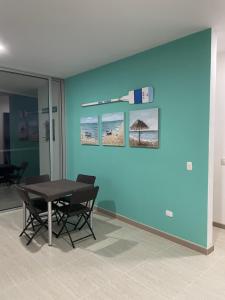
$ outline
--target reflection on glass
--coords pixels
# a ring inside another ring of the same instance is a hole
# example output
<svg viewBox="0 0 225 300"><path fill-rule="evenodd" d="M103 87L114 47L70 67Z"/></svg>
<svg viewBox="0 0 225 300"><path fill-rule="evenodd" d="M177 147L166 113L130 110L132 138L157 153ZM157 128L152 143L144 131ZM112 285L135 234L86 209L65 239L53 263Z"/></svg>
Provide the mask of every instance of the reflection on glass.
<svg viewBox="0 0 225 300"><path fill-rule="evenodd" d="M48 80L6 72L0 72L0 210L20 206L21 202L15 191L15 184L21 183L25 177L36 176L42 174L50 174L49 142L46 138L46 128L45 123L49 122L48 103Z"/></svg>

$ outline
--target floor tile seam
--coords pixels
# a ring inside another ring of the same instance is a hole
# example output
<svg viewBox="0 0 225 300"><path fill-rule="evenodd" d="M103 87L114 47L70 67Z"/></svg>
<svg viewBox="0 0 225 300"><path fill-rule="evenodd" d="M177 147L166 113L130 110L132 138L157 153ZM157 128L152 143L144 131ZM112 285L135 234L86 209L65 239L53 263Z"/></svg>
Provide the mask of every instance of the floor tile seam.
<svg viewBox="0 0 225 300"><path fill-rule="evenodd" d="M22 282L16 283L15 282L15 287L20 288L18 289L22 289L22 287L24 284L26 289L27 284L34 282L35 282L35 285L38 278L39 277L43 277L43 274L38 274L36 274L36 275L28 279L23 280ZM60 282L59 278L54 278L54 283L56 280L56 282L59 287L60 284L63 288L64 287L62 283ZM44 275L48 275L46 274L44 274ZM38 288L38 285L37 286Z"/></svg>
<svg viewBox="0 0 225 300"><path fill-rule="evenodd" d="M89 291L87 295L82 297L84 297L84 298L89 296L93 291L93 288L95 292L96 291L100 289L102 287L98 286L95 282L94 284L94 287L92 287L92 291ZM73 293L70 286L63 282L60 282L60 283L67 291L69 289L71 293Z"/></svg>
<svg viewBox="0 0 225 300"><path fill-rule="evenodd" d="M150 291L155 293L159 293L161 297L165 298L166 299L170 299L163 294L157 290L153 288L151 288L147 285L137 279L129 274L127 274L128 277L133 280L140 285L144 287Z"/></svg>
<svg viewBox="0 0 225 300"><path fill-rule="evenodd" d="M8 275L9 276L11 281L12 281L12 284L8 285L10 286L6 285L8 286L4 288L2 292L0 292L0 297L2 293L3 294L7 293L13 286L14 288L17 287L14 280L12 279L14 278L12 278Z"/></svg>
<svg viewBox="0 0 225 300"><path fill-rule="evenodd" d="M202 276L213 266L208 267L206 270L205 270L201 272L202 273L196 276L198 277L190 282L186 280L183 280L184 283L188 285L182 290L184 291L189 288L187 287L193 284L193 283L197 281L201 274ZM141 263L141 265L138 265L126 272L126 274L132 278L137 281L135 276L131 276L130 273L133 272L134 274L135 269L136 269L141 266L144 266L144 263ZM154 276L154 278L157 278L157 276ZM148 263L149 265L151 264L149 263ZM217 263L216 261L215 263Z"/></svg>
<svg viewBox="0 0 225 300"><path fill-rule="evenodd" d="M92 294L92 292L88 295L83 296L79 299L81 300L85 300L89 299L90 295ZM99 287L93 292L97 292L101 290L101 287ZM76 299L78 298L73 298ZM87 297L88 297L88 298L87 299Z"/></svg>
<svg viewBox="0 0 225 300"><path fill-rule="evenodd" d="M142 283L141 283L133 278L127 274L122 274L126 277L128 278L126 279L130 279L132 280L142 287L147 288L147 290L151 292L155 292L154 290L148 287L147 287ZM111 281L107 282L108 285L115 289L117 288L117 286L114 282L110 280ZM101 287L100 288L101 290Z"/></svg>
<svg viewBox="0 0 225 300"><path fill-rule="evenodd" d="M125 273L130 273L130 272L135 270L137 268L143 266L141 265L146 265L146 263L149 264L151 263L149 261L148 263L149 257L148 257L146 258L141 262L139 264L132 268L128 271ZM157 257L158 253L159 254L163 252L160 250L157 252L151 254L156 257ZM164 252L166 249L163 249Z"/></svg>
<svg viewBox="0 0 225 300"><path fill-rule="evenodd" d="M109 265L117 271L118 271L122 274L120 275L124 275L127 273L123 271L118 267L116 267L118 266L114 264L101 256L98 255L94 253L94 255L97 255L98 259L99 259L103 262Z"/></svg>
<svg viewBox="0 0 225 300"><path fill-rule="evenodd" d="M54 266L48 267L47 265L45 270L46 274L52 273L50 272L54 271L58 271L61 269L59 268L65 267L71 265L71 263L73 263L77 262L81 259L83 258L83 257L81 258L77 258L77 259L65 262L62 264ZM86 256L85 254L84 258Z"/></svg>
<svg viewBox="0 0 225 300"><path fill-rule="evenodd" d="M104 258L99 256L100 259L109 264L121 272L121 273L126 274L137 267L138 265L144 263L144 261L146 261L146 259L143 261L139 263L139 264L134 267L131 268L127 271L123 271L118 267L114 263L107 261L108 260Z"/></svg>
<svg viewBox="0 0 225 300"><path fill-rule="evenodd" d="M191 289L192 284L193 285L200 280L201 280L202 277L212 268L213 268L213 266L221 260L221 259L221 258L217 260L219 261L217 261L212 265L207 268L198 275L194 280L190 282L186 288L183 288L185 289L181 292L186 292L190 287ZM174 300L176 299L175 297Z"/></svg>

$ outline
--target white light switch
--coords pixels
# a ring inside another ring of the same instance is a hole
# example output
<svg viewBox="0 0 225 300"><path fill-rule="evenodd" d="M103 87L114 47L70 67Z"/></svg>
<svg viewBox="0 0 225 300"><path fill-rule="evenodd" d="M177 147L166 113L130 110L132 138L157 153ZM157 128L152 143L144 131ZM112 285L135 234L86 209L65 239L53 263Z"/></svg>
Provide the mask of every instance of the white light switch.
<svg viewBox="0 0 225 300"><path fill-rule="evenodd" d="M187 162L186 164L186 168L188 171L192 171L192 162Z"/></svg>
<svg viewBox="0 0 225 300"><path fill-rule="evenodd" d="M167 210L166 209L165 214L167 217L171 217L172 219L173 215L173 212L169 210Z"/></svg>

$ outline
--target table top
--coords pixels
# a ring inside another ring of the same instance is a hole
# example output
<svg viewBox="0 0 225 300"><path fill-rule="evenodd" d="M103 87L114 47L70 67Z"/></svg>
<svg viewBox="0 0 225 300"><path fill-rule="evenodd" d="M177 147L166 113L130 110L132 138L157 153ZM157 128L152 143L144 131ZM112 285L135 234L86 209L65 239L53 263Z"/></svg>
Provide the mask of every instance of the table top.
<svg viewBox="0 0 225 300"><path fill-rule="evenodd" d="M22 187L30 193L38 195L42 197L47 201L53 201L65 196L70 195L74 191L91 187L92 185L84 183L72 181L73 180L62 179L64 180L58 180L39 183L35 184L25 185Z"/></svg>

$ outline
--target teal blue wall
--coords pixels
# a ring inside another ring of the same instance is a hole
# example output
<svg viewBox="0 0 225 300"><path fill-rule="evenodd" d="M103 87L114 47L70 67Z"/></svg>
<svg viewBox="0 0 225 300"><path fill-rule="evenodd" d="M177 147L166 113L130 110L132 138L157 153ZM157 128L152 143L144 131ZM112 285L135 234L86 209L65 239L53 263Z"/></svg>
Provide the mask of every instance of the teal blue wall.
<svg viewBox="0 0 225 300"><path fill-rule="evenodd" d="M19 125L21 121L21 112L25 111L29 113L26 118L28 122L33 120L38 117L38 100L37 98L18 95L12 95L9 97L10 119L10 136L11 158L11 163L19 166L24 161L28 161L28 166L24 176L35 176L40 174L39 167L39 141L31 141L30 139L26 140L20 140L18 135L19 133Z"/></svg>
<svg viewBox="0 0 225 300"><path fill-rule="evenodd" d="M206 30L102 67L67 79L65 83L67 142L67 162L68 178L75 178L78 173L96 174L100 192L97 203L101 207L116 212L136 221L143 223L203 246L207 247L207 204L209 117L210 78L211 30ZM122 148L103 146L90 146L80 145L79 124L80 116L100 115L104 113L126 111L126 146ZM129 148L128 143L128 124L129 110L160 107L160 149ZM154 103L133 106L126 103L122 103L82 108L81 103L125 95L130 90L152 84L155 90L155 99ZM186 161L193 161L193 172L186 171ZM174 218L165 217L165 209L173 210Z"/></svg>

